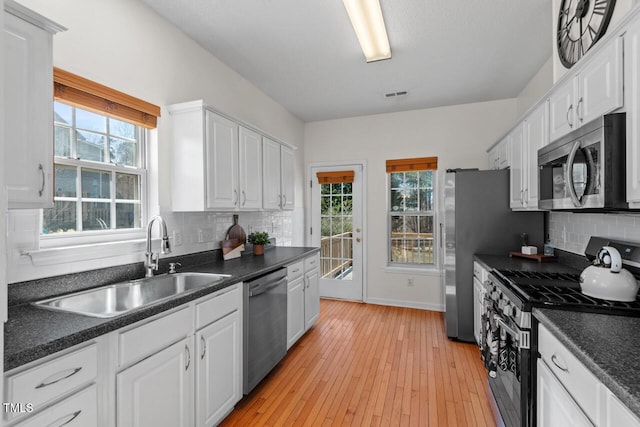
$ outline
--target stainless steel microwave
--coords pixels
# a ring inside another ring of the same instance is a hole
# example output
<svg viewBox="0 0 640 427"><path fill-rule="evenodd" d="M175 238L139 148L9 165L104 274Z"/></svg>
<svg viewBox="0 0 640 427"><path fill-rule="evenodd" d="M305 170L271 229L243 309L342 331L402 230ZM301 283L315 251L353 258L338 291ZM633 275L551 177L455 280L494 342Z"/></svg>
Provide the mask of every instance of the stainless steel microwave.
<svg viewBox="0 0 640 427"><path fill-rule="evenodd" d="M623 210L629 208L626 199L626 163L625 158L626 142L625 113L617 113L604 116L578 129L559 140L538 150L539 208L551 210Z"/></svg>

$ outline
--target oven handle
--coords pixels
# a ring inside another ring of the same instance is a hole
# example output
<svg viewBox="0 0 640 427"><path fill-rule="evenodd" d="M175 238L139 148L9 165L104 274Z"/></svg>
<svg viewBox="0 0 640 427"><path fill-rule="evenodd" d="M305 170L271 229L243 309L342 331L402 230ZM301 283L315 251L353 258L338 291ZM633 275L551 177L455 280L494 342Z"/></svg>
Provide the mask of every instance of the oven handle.
<svg viewBox="0 0 640 427"><path fill-rule="evenodd" d="M525 349L530 349L529 338L529 333L522 331L517 331L512 328L502 319L498 318L497 321L498 325L506 331L510 335L511 335L518 344L518 348Z"/></svg>
<svg viewBox="0 0 640 427"><path fill-rule="evenodd" d="M568 184L569 194L574 206L581 207L581 202L576 193L573 180L573 176L572 172L576 154L581 145L581 141L576 141L573 145L567 159L567 167L565 171L565 182Z"/></svg>

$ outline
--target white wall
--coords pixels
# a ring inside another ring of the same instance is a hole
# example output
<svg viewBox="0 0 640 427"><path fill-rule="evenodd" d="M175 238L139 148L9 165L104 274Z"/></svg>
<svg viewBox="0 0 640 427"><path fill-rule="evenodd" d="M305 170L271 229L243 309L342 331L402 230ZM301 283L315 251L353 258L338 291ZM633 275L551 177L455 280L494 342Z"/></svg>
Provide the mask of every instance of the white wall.
<svg viewBox="0 0 640 427"><path fill-rule="evenodd" d="M553 61L550 56L545 63L533 77L517 97L518 117L522 117L528 110L542 98L551 87L553 83Z"/></svg>
<svg viewBox="0 0 640 427"><path fill-rule="evenodd" d="M391 272L386 269L387 259L387 220L385 160L409 157L438 156L438 170L457 167L464 168L486 168L486 149L516 121L517 101L513 99L395 113L308 123L305 129L305 163L367 160L366 200L367 222L363 230L364 243L367 247L367 301L433 309L442 309L443 299L439 273L428 275ZM406 284L409 277L415 278L413 287Z"/></svg>
<svg viewBox="0 0 640 427"><path fill-rule="evenodd" d="M257 127L279 139L296 146L296 173L298 177L304 176L303 161L304 123L139 1L133 0L19 0L26 6L68 28L66 32L56 35L54 41L54 65L160 106L163 110L150 149L152 161L152 180L156 181L159 197L152 195L150 210L167 216L170 230L181 227L184 245L174 248L174 255L218 247L221 231L231 225L231 215L225 214L171 213L170 156L172 142L169 136L171 132L166 105L201 98L217 109ZM12 228L9 234L12 250L12 266L9 270L9 281L12 282L143 260L141 252L112 258L35 267L27 257L19 257L16 249L29 250L37 249L38 213L21 211L10 215L9 221ZM296 188L296 211L287 213L243 214L240 219L242 225L260 226L283 238L285 243L303 245L303 180L299 179ZM208 240L198 244L197 229L204 229Z"/></svg>

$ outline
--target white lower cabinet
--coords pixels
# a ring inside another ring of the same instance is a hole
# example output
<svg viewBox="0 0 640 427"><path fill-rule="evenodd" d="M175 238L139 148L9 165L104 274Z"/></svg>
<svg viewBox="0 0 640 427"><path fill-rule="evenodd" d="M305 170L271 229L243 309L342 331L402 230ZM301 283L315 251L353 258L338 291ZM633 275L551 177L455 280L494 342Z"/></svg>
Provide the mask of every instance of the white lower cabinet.
<svg viewBox="0 0 640 427"><path fill-rule="evenodd" d="M216 425L233 409L236 402L242 398L241 381L241 363L242 359L241 348L241 326L239 312L235 311L205 327L198 331L196 335L197 356L196 369L196 426L200 427Z"/></svg>
<svg viewBox="0 0 640 427"><path fill-rule="evenodd" d="M122 427L187 427L193 425L193 389L195 356L193 350L193 337L189 336L161 351L124 370L117 375L116 388L117 426Z"/></svg>
<svg viewBox="0 0 640 427"><path fill-rule="evenodd" d="M98 417L98 406L97 401L98 397L96 384L95 384L65 399L59 403L48 408L23 422L16 424L16 427L68 426L69 427L79 427L96 426L100 425Z"/></svg>
<svg viewBox="0 0 640 427"><path fill-rule="evenodd" d="M287 276L288 282L287 315L287 348L289 348L310 328L315 324L319 317L320 306L319 287L319 254L315 254L287 267L288 272Z"/></svg>
<svg viewBox="0 0 640 427"><path fill-rule="evenodd" d="M555 426L560 427L582 426L589 427L593 425L577 403L573 399L542 360L538 359L537 366L538 371L537 388L537 426L542 427L551 427ZM591 390L595 394L597 390Z"/></svg>
<svg viewBox="0 0 640 427"><path fill-rule="evenodd" d="M538 350L540 357L537 362L537 425L541 427L588 426L611 426L640 427L640 420L612 394L610 390L603 384L556 338L542 325L538 326Z"/></svg>

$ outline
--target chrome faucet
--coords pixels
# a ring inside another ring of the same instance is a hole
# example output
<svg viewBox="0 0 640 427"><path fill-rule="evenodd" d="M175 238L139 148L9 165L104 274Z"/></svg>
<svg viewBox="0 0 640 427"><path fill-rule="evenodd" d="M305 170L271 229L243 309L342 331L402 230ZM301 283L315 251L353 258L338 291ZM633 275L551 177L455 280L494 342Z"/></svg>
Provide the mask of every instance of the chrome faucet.
<svg viewBox="0 0 640 427"><path fill-rule="evenodd" d="M153 216L149 221L147 230L146 241L145 264L145 271L146 269L145 277L153 277L154 271L158 271L158 266L159 254L153 254L151 244L151 235L153 223L157 220L159 220L162 228L162 234L161 253L166 254L171 253L166 223L160 216Z"/></svg>

